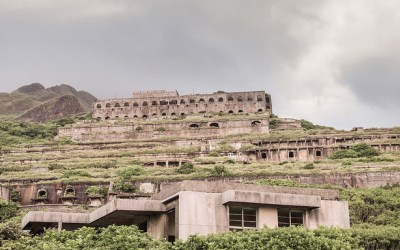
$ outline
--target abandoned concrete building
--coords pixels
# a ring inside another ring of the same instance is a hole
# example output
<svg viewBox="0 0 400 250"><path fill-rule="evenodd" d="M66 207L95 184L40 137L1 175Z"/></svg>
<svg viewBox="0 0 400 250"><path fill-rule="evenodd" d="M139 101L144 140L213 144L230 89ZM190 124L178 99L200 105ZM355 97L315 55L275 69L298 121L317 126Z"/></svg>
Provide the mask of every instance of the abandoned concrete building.
<svg viewBox="0 0 400 250"><path fill-rule="evenodd" d="M84 226L101 227L113 224L120 225L137 225L152 236L160 239L165 238L171 241L178 239L184 239L193 234L206 234L224 232L231 230L256 229L267 226L271 228L295 225L301 225L312 229L321 226L349 227L349 214L347 201L338 201L338 190L312 189L265 186L250 184L192 181L184 181L170 186L147 198L133 199L124 199L113 197L104 205L94 210L83 213L54 212L42 211L31 211L25 215L22 221L23 228L32 232L37 232L49 227L71 230Z"/></svg>
<svg viewBox="0 0 400 250"><path fill-rule="evenodd" d="M270 95L263 91L243 92L237 92L227 93L222 91L209 94L202 94L184 95L180 96L177 91L154 90L156 91L151 91L133 92L133 98L103 100L95 102L93 106L93 118L102 119L136 118L163 117L169 118L182 117L192 114L220 113L235 114L244 114L270 112L272 107Z"/></svg>

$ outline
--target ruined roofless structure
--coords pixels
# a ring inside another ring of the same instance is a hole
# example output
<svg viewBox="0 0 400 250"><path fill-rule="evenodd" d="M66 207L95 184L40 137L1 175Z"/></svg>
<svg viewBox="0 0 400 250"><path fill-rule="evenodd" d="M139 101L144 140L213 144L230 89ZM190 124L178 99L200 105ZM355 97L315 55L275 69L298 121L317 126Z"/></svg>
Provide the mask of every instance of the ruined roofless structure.
<svg viewBox="0 0 400 250"><path fill-rule="evenodd" d="M272 112L271 96L264 91L234 92L226 92L220 91L210 94L179 95L177 91L154 90L152 91L146 91L134 92L132 98L100 100L96 101L93 106L93 118L100 119L138 118L161 117L167 118L184 117L188 115L196 115L209 113L244 114Z"/></svg>

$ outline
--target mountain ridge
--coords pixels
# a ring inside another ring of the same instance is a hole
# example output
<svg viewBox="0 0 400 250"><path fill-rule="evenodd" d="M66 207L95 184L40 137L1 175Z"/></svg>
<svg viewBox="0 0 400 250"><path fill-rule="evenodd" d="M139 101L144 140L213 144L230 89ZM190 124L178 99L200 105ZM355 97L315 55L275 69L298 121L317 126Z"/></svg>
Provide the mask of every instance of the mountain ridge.
<svg viewBox="0 0 400 250"><path fill-rule="evenodd" d="M43 122L57 118L61 115L66 116L84 112L91 112L92 104L97 98L88 92L81 90L77 91L74 87L66 84L57 85L46 88L40 83L33 83L31 84L22 86L10 93L0 92L0 118L4 119L15 120L39 122ZM63 107L67 110L62 110L58 107ZM57 107L53 105L59 105Z"/></svg>

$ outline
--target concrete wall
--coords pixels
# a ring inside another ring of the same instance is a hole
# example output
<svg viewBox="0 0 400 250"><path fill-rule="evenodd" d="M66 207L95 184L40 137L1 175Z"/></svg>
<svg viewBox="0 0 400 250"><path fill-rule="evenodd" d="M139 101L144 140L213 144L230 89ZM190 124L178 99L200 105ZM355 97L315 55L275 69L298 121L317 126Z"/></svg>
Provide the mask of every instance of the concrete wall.
<svg viewBox="0 0 400 250"><path fill-rule="evenodd" d="M179 239L186 239L189 235L196 234L204 235L214 233L225 232L229 230L228 223L228 212L226 208L221 202L221 194L217 193L207 193L188 191L179 192Z"/></svg>
<svg viewBox="0 0 400 250"><path fill-rule="evenodd" d="M258 228L268 227L269 228L274 228L278 227L278 215L277 208L273 207L260 207L258 211Z"/></svg>
<svg viewBox="0 0 400 250"><path fill-rule="evenodd" d="M9 188L2 186L0 186L0 198L5 200L9 200L10 190Z"/></svg>
<svg viewBox="0 0 400 250"><path fill-rule="evenodd" d="M83 125L71 127L67 127L59 128L57 137L71 137L73 140L86 142L91 141L118 141L130 139L156 139L166 137L181 137L202 138L206 137L256 132L261 133L269 133L269 126L268 117L248 118L244 116L236 118L238 120L222 120L200 121L196 122L190 121L173 122L153 123L142 123L134 122L129 125ZM257 122L257 125L253 125L252 122ZM212 126L218 124L217 128Z"/></svg>
<svg viewBox="0 0 400 250"><path fill-rule="evenodd" d="M321 207L317 209L311 210L306 214L306 227L311 229L315 229L321 226L334 227L349 228L350 226L349 210L347 201L334 201L322 200L321 203Z"/></svg>

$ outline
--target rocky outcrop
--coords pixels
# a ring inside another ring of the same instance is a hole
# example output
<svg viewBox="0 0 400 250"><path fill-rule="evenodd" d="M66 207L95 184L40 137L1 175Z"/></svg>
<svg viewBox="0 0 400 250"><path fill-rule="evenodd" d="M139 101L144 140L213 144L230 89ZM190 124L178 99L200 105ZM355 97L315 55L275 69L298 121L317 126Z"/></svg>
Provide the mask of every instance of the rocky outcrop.
<svg viewBox="0 0 400 250"><path fill-rule="evenodd" d="M72 95L64 95L66 96L59 97L35 107L18 117L18 120L27 121L40 122L44 122L50 120L59 119L71 115L80 113L85 111L85 110L80 103L77 97Z"/></svg>
<svg viewBox="0 0 400 250"><path fill-rule="evenodd" d="M0 93L0 118L14 119L34 121L46 121L47 117L59 117L59 114L76 114L76 112L90 112L92 108L92 104L96 99L94 96L87 92L83 91L78 91L74 88L68 85L64 84L46 88L41 83L34 83L29 85L23 86L10 93ZM56 103L61 104L69 110L61 111L58 106L50 109L50 106ZM51 110L51 114L37 112L47 112ZM72 95L76 99L71 99Z"/></svg>

